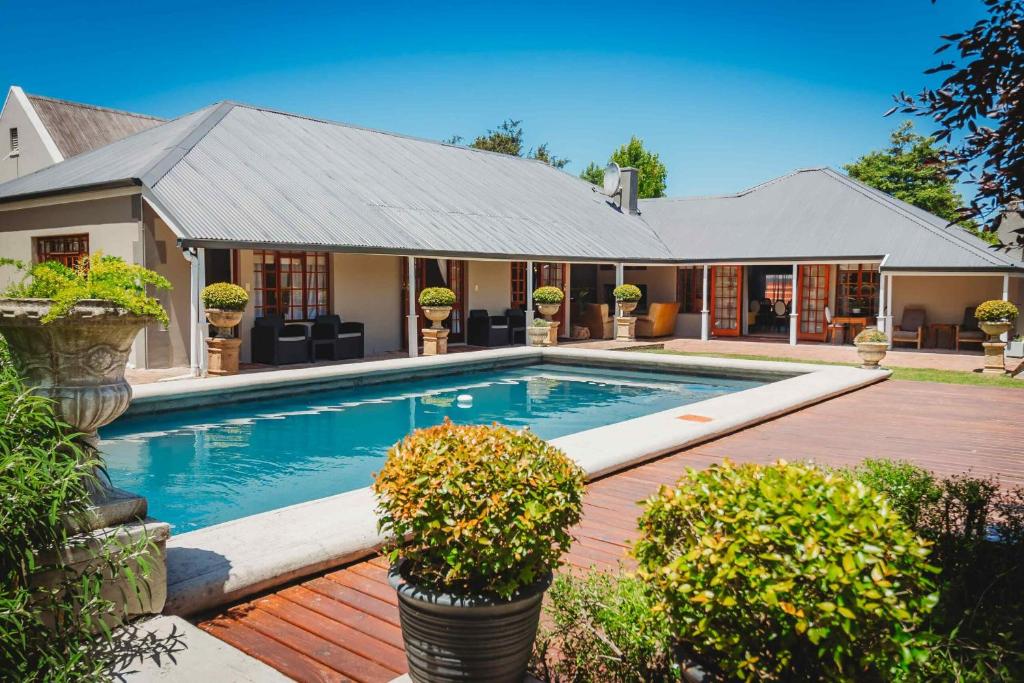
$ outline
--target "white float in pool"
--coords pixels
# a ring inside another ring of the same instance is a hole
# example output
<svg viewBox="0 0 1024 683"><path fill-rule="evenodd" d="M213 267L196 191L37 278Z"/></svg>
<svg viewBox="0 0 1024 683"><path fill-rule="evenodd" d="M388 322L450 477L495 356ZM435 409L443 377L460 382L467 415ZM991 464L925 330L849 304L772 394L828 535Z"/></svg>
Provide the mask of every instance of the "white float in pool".
<svg viewBox="0 0 1024 683"><path fill-rule="evenodd" d="M466 394L459 394L456 399L457 406L461 408L468 408L472 407L473 399L472 395Z"/></svg>

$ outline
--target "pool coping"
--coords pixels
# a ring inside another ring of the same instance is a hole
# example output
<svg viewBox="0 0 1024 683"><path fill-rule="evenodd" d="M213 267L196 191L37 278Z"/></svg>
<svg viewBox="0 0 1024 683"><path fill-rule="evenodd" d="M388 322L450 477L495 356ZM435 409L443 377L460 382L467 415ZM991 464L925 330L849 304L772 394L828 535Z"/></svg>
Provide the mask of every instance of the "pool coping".
<svg viewBox="0 0 1024 683"><path fill-rule="evenodd" d="M533 361L627 368L778 380L771 383L551 440L584 467L590 480L724 435L886 379L889 371L868 371L852 367L584 349L517 347L411 359L393 359L349 365L299 369L143 386L138 389L131 413L143 414L174 406L196 407L247 396L267 397L267 390L291 392L297 382L308 393L311 384L320 389L431 375L445 369L475 370L525 364ZM384 539L377 530L373 496L368 486L344 493L261 513L171 537L167 543L168 595L164 613L186 616L203 612L298 579L366 557L378 551Z"/></svg>

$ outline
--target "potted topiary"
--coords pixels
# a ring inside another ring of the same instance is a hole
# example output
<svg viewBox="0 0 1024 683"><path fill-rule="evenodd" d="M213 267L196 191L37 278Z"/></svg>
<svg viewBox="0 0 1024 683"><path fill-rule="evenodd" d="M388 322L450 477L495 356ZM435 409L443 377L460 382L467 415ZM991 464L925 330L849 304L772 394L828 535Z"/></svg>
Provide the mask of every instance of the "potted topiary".
<svg viewBox="0 0 1024 683"><path fill-rule="evenodd" d="M389 556L393 564L389 577L398 594L400 619L411 679L416 682L445 680L522 682L537 629L543 594L572 539L569 530L580 520L585 473L568 456L527 430L516 431L503 426L457 426L446 420L442 425L416 431L390 449L384 468L375 477L373 489L377 497L380 529L390 536Z"/></svg>
<svg viewBox="0 0 1024 683"><path fill-rule="evenodd" d="M866 328L854 337L854 343L862 362L862 369L878 369L880 361L886 356L889 345L889 340L885 333L875 328Z"/></svg>
<svg viewBox="0 0 1024 683"><path fill-rule="evenodd" d="M1010 330L1019 314L1018 308L1011 302L1004 300L989 300L978 305L975 311L975 315L979 323L979 327L990 337L990 341L996 341L996 338Z"/></svg>
<svg viewBox="0 0 1024 683"><path fill-rule="evenodd" d="M538 310L544 318L550 322L552 317L557 314L561 304L564 300L564 293L560 288L552 286L544 286L536 289L533 293L533 300Z"/></svg>
<svg viewBox="0 0 1024 683"><path fill-rule="evenodd" d="M531 325L527 329L528 338L531 346L547 346L549 342L549 326L546 320L540 319L535 319Z"/></svg>
<svg viewBox="0 0 1024 683"><path fill-rule="evenodd" d="M630 284L623 284L616 287L613 291L613 296L615 299L622 316L627 317L637 306L642 298L642 292L636 285Z"/></svg>
<svg viewBox="0 0 1024 683"><path fill-rule="evenodd" d="M241 340L231 336L232 328L239 324L249 299L248 293L241 287L231 283L222 282L209 285L202 290L200 294L209 323L217 329L216 336L207 340L207 352L208 356L207 371L214 375L230 375L238 373L238 353Z"/></svg>
<svg viewBox="0 0 1024 683"><path fill-rule="evenodd" d="M428 287L421 291L418 300L424 314L432 323L431 328L437 330L442 329L441 323L450 315L452 307L456 302L456 295L452 290L444 287Z"/></svg>
<svg viewBox="0 0 1024 683"><path fill-rule="evenodd" d="M810 464L735 465L727 460L703 470L688 469L675 487L664 486L646 502L639 524L641 535L632 552L639 562L638 573L672 628L684 666L697 663L708 673L704 680L791 681L902 679L923 641L919 627L939 598L930 577L935 570L928 564L929 544L908 527L887 497L848 475L821 470Z"/></svg>

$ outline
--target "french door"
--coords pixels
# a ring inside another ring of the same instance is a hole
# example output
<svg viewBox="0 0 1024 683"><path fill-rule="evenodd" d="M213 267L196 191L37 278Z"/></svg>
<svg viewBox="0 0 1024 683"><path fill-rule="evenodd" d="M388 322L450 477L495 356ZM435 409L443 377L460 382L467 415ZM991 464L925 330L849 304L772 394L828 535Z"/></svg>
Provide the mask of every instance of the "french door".
<svg viewBox="0 0 1024 683"><path fill-rule="evenodd" d="M710 278L710 303L711 333L716 336L739 336L741 329L742 295L743 291L742 282L743 266L716 266L711 269Z"/></svg>
<svg viewBox="0 0 1024 683"><path fill-rule="evenodd" d="M825 314L825 308L828 304L829 298L829 288L831 267L827 265L800 265L798 271L798 319L797 338L803 340L826 341L828 326Z"/></svg>
<svg viewBox="0 0 1024 683"><path fill-rule="evenodd" d="M554 286L566 292L567 266L563 263L535 262L533 266L533 283L534 289L544 286ZM511 293L510 308L525 309L527 300L526 273L526 262L512 262L511 267ZM553 320L560 323L560 330L564 330L566 313L569 303L568 292L566 298Z"/></svg>
<svg viewBox="0 0 1024 683"><path fill-rule="evenodd" d="M418 302L419 293L426 287L447 287L455 293L456 300L448 319L441 324L449 330L448 343L466 342L466 309L467 271L466 262L462 260L448 259L416 258L414 268L416 281L415 290L418 334L428 322L425 318ZM403 348L408 348L408 326L405 322L408 311L409 293L408 270L403 262L401 291L402 339Z"/></svg>

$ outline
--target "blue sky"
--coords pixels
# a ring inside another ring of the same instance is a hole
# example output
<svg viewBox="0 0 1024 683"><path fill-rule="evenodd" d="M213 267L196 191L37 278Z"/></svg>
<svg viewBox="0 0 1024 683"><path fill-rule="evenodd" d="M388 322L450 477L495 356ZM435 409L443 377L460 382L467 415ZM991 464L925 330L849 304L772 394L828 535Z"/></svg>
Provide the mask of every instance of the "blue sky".
<svg viewBox="0 0 1024 683"><path fill-rule="evenodd" d="M468 139L510 117L522 119L529 145L547 142L555 153L573 160L567 170L576 173L592 159L604 163L610 151L636 133L661 155L669 170L669 195L733 192L801 166L839 166L880 145L898 120L882 118L897 90L916 91L928 81L921 71L934 64L940 34L963 29L983 14L976 0L919 0L795 2L609 3L388 3L69 2L11 3L0 0L8 24L0 49L0 84L15 83L30 92L171 117L225 98L434 139L460 134Z"/></svg>

